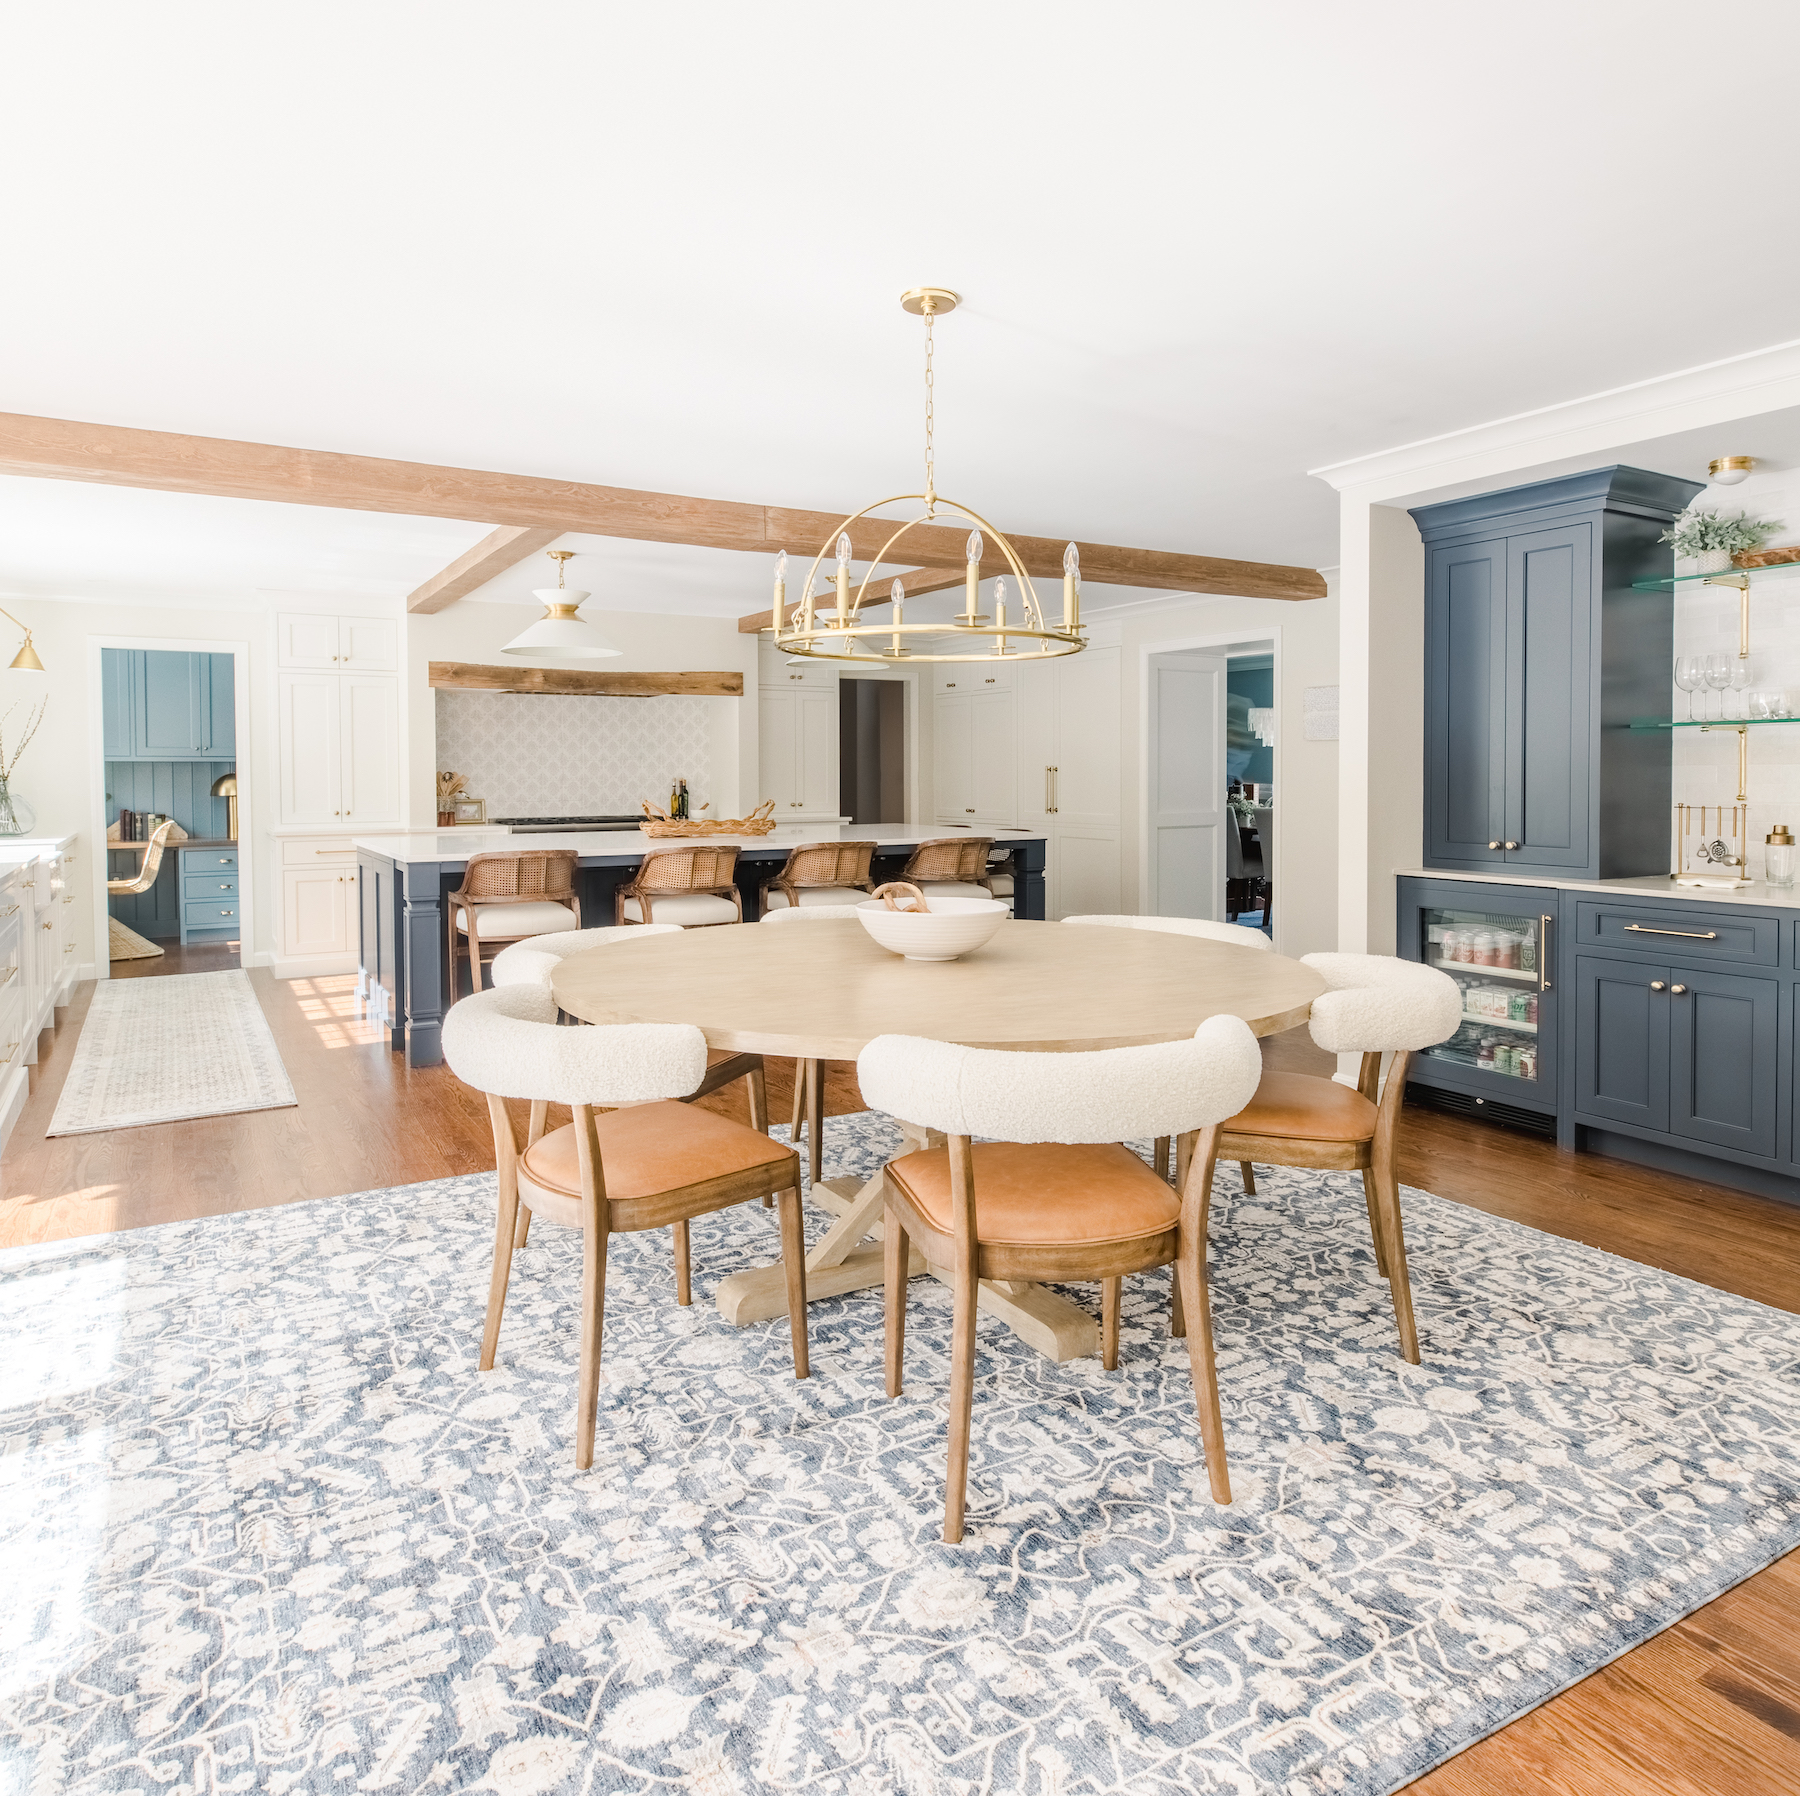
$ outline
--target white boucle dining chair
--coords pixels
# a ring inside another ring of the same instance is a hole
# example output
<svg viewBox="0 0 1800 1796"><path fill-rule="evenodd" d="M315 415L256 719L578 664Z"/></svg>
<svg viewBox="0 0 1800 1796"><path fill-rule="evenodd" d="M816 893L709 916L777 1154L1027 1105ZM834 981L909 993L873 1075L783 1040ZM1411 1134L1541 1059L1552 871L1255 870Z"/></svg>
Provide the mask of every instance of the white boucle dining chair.
<svg viewBox="0 0 1800 1796"><path fill-rule="evenodd" d="M548 984L560 960L587 950L657 935L683 933L680 925L671 923L627 926L612 926L554 932L527 937L502 950L489 965L490 983L496 987L512 984Z"/></svg>
<svg viewBox="0 0 1800 1796"><path fill-rule="evenodd" d="M498 1201L493 1268L478 1367L489 1371L494 1364L520 1209L581 1230L583 1241L581 1336L576 1416L576 1466L592 1466L608 1247L611 1234L656 1228L777 1194L795 1377L808 1377L804 1244L799 1198L799 1162L792 1150L751 1128L679 1102L705 1075L707 1046L700 1029L684 1024L627 1024L568 1029L555 1026L556 1005L546 985L520 984L473 994L446 1013L442 1039L444 1058L458 1077L486 1095L497 1155ZM574 1120L528 1144L522 1154L506 1098L570 1105Z"/></svg>
<svg viewBox="0 0 1800 1796"><path fill-rule="evenodd" d="M1254 1163L1361 1172L1378 1270L1389 1282L1403 1357L1416 1365L1420 1356L1406 1257L1394 1147L1410 1054L1449 1038L1462 1022L1462 1000L1456 981L1436 969L1392 957L1349 953L1318 953L1301 958L1330 988L1312 1002L1309 1026L1314 1044L1330 1053L1361 1053L1360 1076L1355 1090L1328 1077L1266 1070L1251 1102L1223 1124L1219 1153L1240 1163L1245 1192L1255 1193ZM1380 1080L1383 1056L1393 1054L1383 1089Z"/></svg>
<svg viewBox="0 0 1800 1796"><path fill-rule="evenodd" d="M798 1145L804 1123L808 1145L808 1170L811 1181L816 1184L822 1174L824 1089L825 1063L821 1060L796 1059L789 1142ZM831 920L854 920L859 912L856 904L804 904L770 911L761 920L764 924L783 925Z"/></svg>
<svg viewBox="0 0 1800 1796"><path fill-rule="evenodd" d="M1248 1100L1261 1074L1261 1054L1250 1028L1235 1016L1214 1016L1188 1041L1092 1052L1046 1053L985 1050L902 1036L878 1036L858 1057L858 1081L870 1107L948 1136L946 1147L905 1154L885 1167L886 1385L890 1397L901 1395L906 1287L911 1244L950 1278L954 1299L944 1540L962 1539L970 1443L978 1280L1101 1281L1103 1365L1116 1368L1122 1278L1155 1266L1176 1266L1209 1483L1215 1502L1230 1503L1230 1491L1206 1291L1206 1227L1219 1124ZM1185 1176L1179 1196L1122 1142L1172 1126L1183 1139Z"/></svg>

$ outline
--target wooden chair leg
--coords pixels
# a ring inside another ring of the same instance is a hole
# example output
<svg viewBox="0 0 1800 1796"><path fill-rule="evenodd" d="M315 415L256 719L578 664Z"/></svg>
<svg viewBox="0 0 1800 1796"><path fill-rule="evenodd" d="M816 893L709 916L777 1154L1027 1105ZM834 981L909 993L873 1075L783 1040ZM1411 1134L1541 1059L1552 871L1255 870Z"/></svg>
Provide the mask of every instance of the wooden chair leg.
<svg viewBox="0 0 1800 1796"><path fill-rule="evenodd" d="M1389 1275L1388 1253L1384 1237L1385 1226L1372 1168L1364 1168L1361 1173L1375 1258L1380 1275L1386 1279Z"/></svg>
<svg viewBox="0 0 1800 1796"><path fill-rule="evenodd" d="M1101 1279L1102 1314L1101 1343L1103 1368L1109 1371L1116 1370L1118 1362L1119 1330L1122 1289L1122 1277Z"/></svg>
<svg viewBox="0 0 1800 1796"><path fill-rule="evenodd" d="M1159 1177L1168 1179L1170 1175L1170 1137L1155 1138L1153 1145L1153 1168Z"/></svg>
<svg viewBox="0 0 1800 1796"><path fill-rule="evenodd" d="M1378 1149L1376 1163L1372 1169L1378 1207L1382 1216L1388 1261L1388 1275L1403 1357L1411 1364L1420 1364L1420 1354L1407 1265L1397 1179L1391 1160Z"/></svg>
<svg viewBox="0 0 1800 1796"><path fill-rule="evenodd" d="M691 1307L691 1269L689 1223L684 1217L672 1225L676 1290L678 1306Z"/></svg>
<svg viewBox="0 0 1800 1796"><path fill-rule="evenodd" d="M759 1132L768 1133L769 1119L765 1071L761 1065L755 1067L745 1076L751 1127Z"/></svg>
<svg viewBox="0 0 1800 1796"><path fill-rule="evenodd" d="M482 990L480 941L475 917L471 909L469 921L470 925L467 935L471 975L472 992L478 992Z"/></svg>
<svg viewBox="0 0 1800 1796"><path fill-rule="evenodd" d="M518 1219L514 1239L514 1250L522 1248L527 1244L530 1228L532 1213L522 1202L519 1207Z"/></svg>
<svg viewBox="0 0 1800 1796"><path fill-rule="evenodd" d="M1254 1170L1252 1163L1246 1162L1240 1162L1240 1172L1242 1189L1244 1194L1252 1196L1257 1195Z"/></svg>
<svg viewBox="0 0 1800 1796"><path fill-rule="evenodd" d="M806 1286L805 1243L800 1194L797 1187L790 1187L779 1195L779 1210L783 1261L795 1376L798 1381L810 1376Z"/></svg>
<svg viewBox="0 0 1800 1796"><path fill-rule="evenodd" d="M1200 1427L1210 1487L1215 1502L1229 1505L1231 1498L1211 1327L1206 1275L1207 1233L1213 1167L1216 1160L1216 1131L1205 1132L1209 1139L1200 1164L1192 1167L1184 1186L1177 1263L1188 1324L1187 1338Z"/></svg>
<svg viewBox="0 0 1800 1796"><path fill-rule="evenodd" d="M608 1232L602 1200L600 1216L590 1216L583 1229L583 1277L580 1360L576 1423L576 1465L581 1471L591 1468L597 1420L597 1402L603 1328Z"/></svg>
<svg viewBox="0 0 1800 1796"><path fill-rule="evenodd" d="M884 1212L883 1244L884 1266L886 1392L889 1398L901 1396L903 1385L904 1339L910 1239L896 1212L890 1208Z"/></svg>
<svg viewBox="0 0 1800 1796"><path fill-rule="evenodd" d="M515 1167L503 1166L500 1170L494 1254L486 1316L478 1363L479 1371L491 1370L494 1363L515 1242L515 1232L529 1217L529 1212L520 1205Z"/></svg>
<svg viewBox="0 0 1800 1796"><path fill-rule="evenodd" d="M1178 1267L1172 1268L1171 1287L1170 1338L1184 1338L1187 1333L1184 1301Z"/></svg>
<svg viewBox="0 0 1800 1796"><path fill-rule="evenodd" d="M815 1185L819 1183L822 1175L822 1147L825 1074L826 1064L822 1058L809 1061L808 1116L808 1168L810 1180Z"/></svg>
<svg viewBox="0 0 1800 1796"><path fill-rule="evenodd" d="M949 1395L948 1454L945 1513L942 1540L955 1545L963 1538L972 1417L972 1395L977 1314L977 1281L973 1258L961 1255L955 1271L951 1377Z"/></svg>

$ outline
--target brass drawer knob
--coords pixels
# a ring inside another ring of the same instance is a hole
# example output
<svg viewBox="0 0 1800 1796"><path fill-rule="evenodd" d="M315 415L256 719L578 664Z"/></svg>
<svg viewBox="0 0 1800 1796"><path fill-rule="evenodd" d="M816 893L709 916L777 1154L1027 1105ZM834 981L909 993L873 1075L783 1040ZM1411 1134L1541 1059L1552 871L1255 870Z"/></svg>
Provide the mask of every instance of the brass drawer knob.
<svg viewBox="0 0 1800 1796"><path fill-rule="evenodd" d="M1682 995L1686 993L1688 989L1683 983L1675 983L1670 987L1672 995Z"/></svg>
<svg viewBox="0 0 1800 1796"><path fill-rule="evenodd" d="M1658 980L1650 982L1650 990L1660 992L1665 989L1665 982Z"/></svg>

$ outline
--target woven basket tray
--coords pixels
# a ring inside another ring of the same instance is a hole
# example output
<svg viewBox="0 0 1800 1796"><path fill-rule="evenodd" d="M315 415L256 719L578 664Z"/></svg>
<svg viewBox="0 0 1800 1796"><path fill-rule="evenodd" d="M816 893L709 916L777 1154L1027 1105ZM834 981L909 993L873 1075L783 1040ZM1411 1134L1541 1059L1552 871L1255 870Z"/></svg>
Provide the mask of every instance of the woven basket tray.
<svg viewBox="0 0 1800 1796"><path fill-rule="evenodd" d="M653 838L671 838L769 834L774 831L773 801L766 801L749 816L741 819L672 819L650 812L646 805L646 815L639 825L641 833Z"/></svg>
<svg viewBox="0 0 1800 1796"><path fill-rule="evenodd" d="M1732 557L1733 568L1746 569L1784 565L1800 561L1800 546L1741 552Z"/></svg>

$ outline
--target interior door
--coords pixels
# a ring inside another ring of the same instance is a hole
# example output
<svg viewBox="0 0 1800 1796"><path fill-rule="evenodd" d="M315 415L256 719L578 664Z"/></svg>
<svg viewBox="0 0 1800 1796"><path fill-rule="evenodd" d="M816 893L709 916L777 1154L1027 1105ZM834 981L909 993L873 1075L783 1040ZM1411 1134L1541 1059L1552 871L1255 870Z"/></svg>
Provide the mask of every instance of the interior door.
<svg viewBox="0 0 1800 1796"><path fill-rule="evenodd" d="M973 694L959 691L939 693L935 698L934 763L935 813L939 820L947 823L972 824L976 813L974 793L974 729Z"/></svg>
<svg viewBox="0 0 1800 1796"><path fill-rule="evenodd" d="M393 821L399 816L397 684L392 678L359 678L355 676L342 678L339 695L342 733L341 802L343 817L362 823Z"/></svg>
<svg viewBox="0 0 1800 1796"><path fill-rule="evenodd" d="M1192 652L1152 655L1149 664L1148 899L1147 914L1223 920L1227 869L1225 829L1231 821L1226 803L1226 659Z"/></svg>
<svg viewBox="0 0 1800 1796"><path fill-rule="evenodd" d="M1426 826L1428 859L1433 863L1500 864L1504 863L1507 675L1506 538L1496 537L1473 543L1433 548L1428 557L1426 594Z"/></svg>
<svg viewBox="0 0 1800 1796"><path fill-rule="evenodd" d="M279 676L279 751L282 822L289 825L330 824L341 821L341 745L339 717L339 677L331 674L284 673Z"/></svg>
<svg viewBox="0 0 1800 1796"><path fill-rule="evenodd" d="M1670 1128L1675 1134L1772 1158L1776 1149L1779 984L1776 980L1721 974L1707 968L1671 967L1668 1005L1670 1045Z"/></svg>
<svg viewBox="0 0 1800 1796"><path fill-rule="evenodd" d="M1504 851L1508 864L1584 868L1589 855L1587 732L1589 710L1592 524L1580 523L1507 539L1506 767L1503 840L1518 845Z"/></svg>

